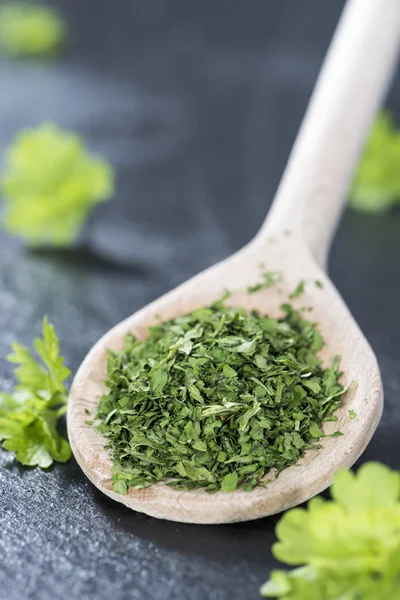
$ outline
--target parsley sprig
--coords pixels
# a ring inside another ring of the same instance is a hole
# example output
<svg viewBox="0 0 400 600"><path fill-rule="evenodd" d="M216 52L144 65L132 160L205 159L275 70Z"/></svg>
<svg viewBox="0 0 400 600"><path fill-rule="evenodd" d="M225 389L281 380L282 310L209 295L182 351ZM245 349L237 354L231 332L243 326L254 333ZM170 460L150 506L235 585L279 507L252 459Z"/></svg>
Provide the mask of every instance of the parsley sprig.
<svg viewBox="0 0 400 600"><path fill-rule="evenodd" d="M3 2L0 8L0 53L13 58L29 56L53 56L63 47L67 36L67 27L59 12L53 7L43 5L39 3L15 0Z"/></svg>
<svg viewBox="0 0 400 600"><path fill-rule="evenodd" d="M51 122L38 127L21 131L6 152L4 169L0 179L0 191L4 204L4 213L3 226L9 233L19 236L30 246L46 245L57 246L68 246L75 240L94 206L109 199L113 195L114 185L114 171L108 162L89 151L83 139L75 133L64 131Z"/></svg>
<svg viewBox="0 0 400 600"><path fill-rule="evenodd" d="M261 594L268 598L281 598L285 600L377 600L393 600L400 597L400 474L379 463L370 462L362 466L356 475L350 471L343 471L336 474L331 490L332 502L318 497L311 500L307 509L296 508L285 513L276 528L278 541L272 548L276 558L290 565L302 565L291 572L280 570L272 572L271 578L261 589Z"/></svg>
<svg viewBox="0 0 400 600"><path fill-rule="evenodd" d="M35 339L34 346L40 362L27 348L16 342L12 346L13 352L7 358L9 362L16 364L15 375L18 382L14 391L10 393L0 393L0 441L4 440L3 448L16 453L16 459L24 465L46 467L50 466L53 461L65 462L72 456L69 444L57 431L57 421L66 412L67 394L64 383L70 374L69 369L63 365L64 360L59 354L59 342L53 326L44 317L43 324L43 337Z"/></svg>
<svg viewBox="0 0 400 600"><path fill-rule="evenodd" d="M397 128L392 115L388 112L382 112L375 121L361 159L354 179L350 197L350 207L360 211L374 213L384 212L400 202L400 132Z"/></svg>

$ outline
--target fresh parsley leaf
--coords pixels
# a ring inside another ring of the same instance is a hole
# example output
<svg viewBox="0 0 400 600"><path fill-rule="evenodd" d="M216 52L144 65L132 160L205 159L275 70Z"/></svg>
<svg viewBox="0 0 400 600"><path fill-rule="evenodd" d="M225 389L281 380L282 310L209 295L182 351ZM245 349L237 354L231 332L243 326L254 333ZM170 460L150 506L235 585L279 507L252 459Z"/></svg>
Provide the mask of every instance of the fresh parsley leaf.
<svg viewBox="0 0 400 600"><path fill-rule="evenodd" d="M367 576L358 577L346 574L339 578L327 572L306 566L294 570L290 572L280 571L274 571L269 581L261 587L260 593L265 598L282 598L286 600L391 600L399 597L399 586L395 581L391 581L386 584L379 579Z"/></svg>
<svg viewBox="0 0 400 600"><path fill-rule="evenodd" d="M17 1L3 3L0 7L0 52L11 57L47 55L52 55L59 51L66 39L67 33L66 25L57 10L37 3Z"/></svg>
<svg viewBox="0 0 400 600"><path fill-rule="evenodd" d="M336 474L331 490L331 494L334 500L344 507L349 514L365 510L373 509L381 507L397 507L400 516L400 474L391 470L387 467L376 462L372 462L364 465L360 468L357 475L350 471L343 471ZM399 533L399 544L400 542L400 530Z"/></svg>
<svg viewBox="0 0 400 600"><path fill-rule="evenodd" d="M291 572L273 571L270 580L259 590L264 597L294 600L391 600L400 596L400 474L379 463L367 463L360 468L357 475L350 471L337 472L331 490L332 502L318 497L309 502L308 509L296 508L285 513L276 527L278 541L272 548L276 558L290 565L303 565Z"/></svg>
<svg viewBox="0 0 400 600"><path fill-rule="evenodd" d="M57 429L57 423L60 417L66 411L67 393L64 383L71 373L63 364L64 360L59 354L59 345L56 333L45 317L43 321L43 337L35 340L34 345L41 362L35 358L27 348L17 343L13 343L13 352L8 358L9 362L19 365L15 369L17 384L13 394L0 393L0 441L3 441L3 449L16 452L16 459L24 465L46 467L50 466L53 461L66 462L71 457L71 450L67 441L62 438Z"/></svg>
<svg viewBox="0 0 400 600"><path fill-rule="evenodd" d="M371 132L362 156L353 182L349 203L352 208L361 211L374 213L386 211L400 200L400 132L397 128L390 113L382 112L376 120Z"/></svg>
<svg viewBox="0 0 400 600"><path fill-rule="evenodd" d="M5 212L3 225L6 230L21 237L32 246L47 244L61 246L71 244L79 232L93 206L110 198L113 192L114 178L112 167L101 158L89 153L82 139L76 134L63 131L50 122L35 129L27 129L18 134L14 142L6 153L5 169L0 180L0 190L4 200Z"/></svg>
<svg viewBox="0 0 400 600"><path fill-rule="evenodd" d="M21 464L29 466L39 466L42 468L46 468L50 466L54 460L61 462L65 462L69 459L71 454L68 442L60 437L54 428L50 426L51 422L54 418L58 418L54 411L44 413L32 422L30 426L23 429L20 434L8 438L3 444L3 449L16 452L16 458Z"/></svg>

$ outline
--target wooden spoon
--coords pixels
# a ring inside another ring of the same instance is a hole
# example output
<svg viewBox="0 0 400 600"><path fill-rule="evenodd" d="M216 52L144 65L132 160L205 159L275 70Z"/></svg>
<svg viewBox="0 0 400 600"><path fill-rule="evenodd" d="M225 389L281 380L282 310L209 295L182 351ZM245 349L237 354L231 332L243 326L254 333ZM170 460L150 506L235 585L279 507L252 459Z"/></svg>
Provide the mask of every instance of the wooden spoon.
<svg viewBox="0 0 400 600"><path fill-rule="evenodd" d="M74 455L88 478L105 494L135 510L160 518L190 523L222 523L254 519L276 513L305 501L329 486L336 471L351 466L365 449L380 419L383 403L382 384L376 358L346 306L325 272L327 254L361 147L392 74L400 41L400 0L351 0L347 4L335 35L270 213L259 233L245 248L148 305L115 327L100 339L85 358L73 382L68 407L68 432ZM301 281L305 281L305 295L294 301L296 306L313 306L311 314L327 343L320 356L327 365L335 354L340 354L345 383L356 381L344 397L342 408L337 411L338 423L326 423L323 428L327 434L339 429L345 434L339 438L325 437L319 450L309 451L297 465L286 469L267 487L243 492L209 494L203 491L176 491L161 483L141 490L130 489L127 496L112 492L109 454L104 448L106 442L93 427L85 424L87 409L93 414L105 387L107 348L121 349L125 333L132 332L143 340L149 325L155 323L157 314L163 320L178 316L219 299L226 289L235 290L228 303L276 316L281 313L279 307ZM260 280L260 263L265 263L267 270L282 271L283 279L278 286L250 295L242 290ZM349 409L355 410L356 417L350 420ZM323 288L316 286L315 280L321 280Z"/></svg>

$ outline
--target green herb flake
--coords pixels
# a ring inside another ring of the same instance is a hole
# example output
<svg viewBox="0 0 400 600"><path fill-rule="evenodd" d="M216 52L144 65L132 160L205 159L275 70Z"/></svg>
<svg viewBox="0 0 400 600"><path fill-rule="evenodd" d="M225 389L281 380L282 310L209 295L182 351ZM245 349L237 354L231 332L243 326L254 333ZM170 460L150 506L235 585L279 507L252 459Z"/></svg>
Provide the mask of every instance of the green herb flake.
<svg viewBox="0 0 400 600"><path fill-rule="evenodd" d="M271 287L281 281L282 277L281 273L277 271L266 272L262 273L262 281L259 282L253 285L250 285L247 289L247 293L251 294Z"/></svg>
<svg viewBox="0 0 400 600"><path fill-rule="evenodd" d="M284 563L298 567L291 571L276 570L272 572L270 579L260 590L262 596L268 598L281 598L288 600L392 600L400 596L400 474L379 463L365 463L356 474L350 471L340 471L335 476L331 491L332 501L320 497L310 500L307 509L297 508L287 511L277 524L276 531L278 541L273 547L273 556Z"/></svg>
<svg viewBox="0 0 400 600"><path fill-rule="evenodd" d="M337 358L326 370L314 353L321 347L322 339L315 325L288 304L282 306L283 317L276 319L253 312L249 315L241 308L228 307L219 302L213 305L150 327L146 340L140 341L128 334L123 351L109 353L107 393L103 395L97 409L96 428L106 438L113 464L113 483L115 492L126 493L127 487L139 488L162 482L176 488L189 490L203 488L210 493L240 489L248 491L264 483L263 479L270 470L275 474L296 463L306 451L316 445L323 434L319 424L330 418L340 403L341 392L339 362Z"/></svg>
<svg viewBox="0 0 400 600"><path fill-rule="evenodd" d="M231 492L236 490L238 483L238 477L237 473L233 472L234 473L228 473L223 479L221 483L221 491L227 492Z"/></svg>
<svg viewBox="0 0 400 600"><path fill-rule="evenodd" d="M0 393L0 441L3 441L3 449L16 453L16 460L24 465L48 468L53 461L66 462L71 456L71 450L67 441L58 433L57 424L60 417L66 412L67 394L64 384L70 373L63 363L63 358L59 356L59 342L54 329L45 318L43 322L43 337L35 339L34 346L40 361L25 347L15 342L12 346L13 353L7 357L8 361L16 364L15 375L18 383L12 394Z"/></svg>
<svg viewBox="0 0 400 600"><path fill-rule="evenodd" d="M303 279L298 285L294 291L289 295L290 299L294 299L299 297L304 294L305 290L305 282Z"/></svg>
<svg viewBox="0 0 400 600"><path fill-rule="evenodd" d="M321 289L323 289L324 285L323 287L323 284L321 280L315 280L315 286Z"/></svg>
<svg viewBox="0 0 400 600"><path fill-rule="evenodd" d="M356 413L354 409L349 409L348 411L349 417L350 419L354 419L356 417Z"/></svg>

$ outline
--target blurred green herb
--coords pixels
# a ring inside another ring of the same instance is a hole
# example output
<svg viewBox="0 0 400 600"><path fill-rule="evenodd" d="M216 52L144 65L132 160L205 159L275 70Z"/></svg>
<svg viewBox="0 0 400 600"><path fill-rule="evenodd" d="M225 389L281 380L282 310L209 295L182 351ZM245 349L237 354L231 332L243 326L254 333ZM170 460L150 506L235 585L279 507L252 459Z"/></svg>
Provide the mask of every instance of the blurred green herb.
<svg viewBox="0 0 400 600"><path fill-rule="evenodd" d="M0 52L8 56L12 57L53 55L58 52L65 42L67 35L67 28L62 18L56 9L36 3L14 1L16 2L7 2L0 5Z"/></svg>
<svg viewBox="0 0 400 600"><path fill-rule="evenodd" d="M289 295L290 299L294 299L304 294L305 290L305 283L303 279L298 285L294 291Z"/></svg>
<svg viewBox="0 0 400 600"><path fill-rule="evenodd" d="M368 212L382 212L387 210L400 200L400 132L397 128L391 115L387 112L383 112L377 118L369 137L355 176L350 196L350 206L357 210Z"/></svg>
<svg viewBox="0 0 400 600"><path fill-rule="evenodd" d="M18 383L13 393L0 393L0 441L4 441L3 448L16 453L16 459L24 465L46 467L50 466L53 461L65 462L71 457L71 450L68 442L61 437L57 429L57 421L66 412L67 394L64 384L70 373L63 363L63 358L59 356L59 342L54 329L45 318L43 322L43 338L37 338L33 344L40 361L35 358L27 348L15 342L12 346L13 353L8 357L8 361L18 365L15 369L15 375Z"/></svg>
<svg viewBox="0 0 400 600"><path fill-rule="evenodd" d="M348 412L350 419L354 419L356 417L356 413L354 409L349 409Z"/></svg>
<svg viewBox="0 0 400 600"><path fill-rule="evenodd" d="M266 289L276 284L280 281L282 277L280 272L274 271L266 272L262 273L262 279L263 280L253 285L250 285L247 289L247 293L255 293L263 289Z"/></svg>
<svg viewBox="0 0 400 600"><path fill-rule="evenodd" d="M323 369L316 353L324 343L314 324L306 320L289 305L283 305L283 318L273 319L256 313L246 314L243 309L226 307L221 302L149 328L146 341L139 341L131 335L127 336L125 350L109 353L107 385L110 391L101 398L97 412L98 430L106 437L113 461L113 483L115 492L126 493L129 486L140 488L162 481L181 489L205 488L209 492L254 489L270 469L281 470L296 463L306 450L314 446L323 434L320 425L325 419L334 420L332 414L339 404L344 388L339 384L338 357L328 369Z"/></svg>
<svg viewBox="0 0 400 600"><path fill-rule="evenodd" d="M89 153L82 139L75 134L63 132L53 124L46 124L37 128L21 132L6 154L6 165L0 181L0 189L3 196L5 205L4 226L6 230L23 238L31 245L49 244L54 245L67 245L73 242L93 206L110 198L113 192L114 182L113 170L109 164L101 158Z"/></svg>
<svg viewBox="0 0 400 600"><path fill-rule="evenodd" d="M322 281L318 280L315 280L315 283L316 287L320 288L321 289L323 288L323 284Z"/></svg>
<svg viewBox="0 0 400 600"><path fill-rule="evenodd" d="M273 547L273 554L277 559L290 565L303 565L290 572L279 570L273 572L270 579L260 590L264 597L290 600L393 600L400 597L400 474L378 463L367 463L360 468L357 475L347 470L336 474L331 490L332 502L319 497L309 501L308 510L297 508L286 512L276 527L278 541Z"/></svg>

